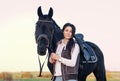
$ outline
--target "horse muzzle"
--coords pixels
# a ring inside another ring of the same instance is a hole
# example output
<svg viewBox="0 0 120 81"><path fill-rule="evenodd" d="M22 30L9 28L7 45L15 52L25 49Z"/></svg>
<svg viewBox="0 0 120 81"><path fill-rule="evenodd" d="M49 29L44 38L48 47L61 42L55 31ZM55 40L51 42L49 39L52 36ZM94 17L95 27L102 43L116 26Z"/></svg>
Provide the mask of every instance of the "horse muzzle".
<svg viewBox="0 0 120 81"><path fill-rule="evenodd" d="M45 55L46 53L46 51L49 46L49 40L47 36L48 35L42 34L38 36L37 41L38 46L37 47L37 51L39 55Z"/></svg>
<svg viewBox="0 0 120 81"><path fill-rule="evenodd" d="M46 52L47 48L45 47L37 46L37 52L38 54L43 56L44 54L45 56Z"/></svg>

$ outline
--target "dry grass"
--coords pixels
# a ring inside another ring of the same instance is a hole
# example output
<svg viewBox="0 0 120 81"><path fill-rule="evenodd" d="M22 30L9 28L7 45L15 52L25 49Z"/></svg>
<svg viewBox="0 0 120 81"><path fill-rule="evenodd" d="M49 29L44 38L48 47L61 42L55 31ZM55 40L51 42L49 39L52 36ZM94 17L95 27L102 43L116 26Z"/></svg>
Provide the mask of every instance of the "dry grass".
<svg viewBox="0 0 120 81"><path fill-rule="evenodd" d="M32 78L30 79L35 78L51 78L51 76L52 76L50 72L44 72L42 73L42 77L38 77L39 73L40 72L11 72L13 73L7 72L4 72L0 73L0 79L8 80L7 79L9 80L7 81L12 81L12 79L23 79L30 78L28 79ZM115 79L113 80L119 81L120 79L120 72L113 72L107 71L106 75L108 80L108 81L112 79ZM87 78L87 80L91 80L89 81L95 80L95 78L93 74L91 73Z"/></svg>
<svg viewBox="0 0 120 81"><path fill-rule="evenodd" d="M28 78L51 78L52 74L51 76L51 73L47 72L43 72L42 75L42 77L38 77L39 73L40 72L10 72L12 73L8 72L1 72L0 75L0 79L5 79L3 80L8 79L12 79L10 80L14 79L18 79L25 78L23 79Z"/></svg>
<svg viewBox="0 0 120 81"><path fill-rule="evenodd" d="M43 78L48 78L52 77L51 73L47 72L43 72L42 75Z"/></svg>
<svg viewBox="0 0 120 81"><path fill-rule="evenodd" d="M13 77L11 73L9 72L4 72L0 73L0 79L3 79L5 81L12 81L13 79Z"/></svg>

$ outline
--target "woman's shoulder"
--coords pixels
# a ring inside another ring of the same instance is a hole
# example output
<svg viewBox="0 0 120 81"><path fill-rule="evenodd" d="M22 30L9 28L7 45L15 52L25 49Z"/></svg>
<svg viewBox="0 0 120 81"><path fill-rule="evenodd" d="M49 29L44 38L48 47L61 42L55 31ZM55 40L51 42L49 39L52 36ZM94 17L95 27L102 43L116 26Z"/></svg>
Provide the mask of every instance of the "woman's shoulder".
<svg viewBox="0 0 120 81"><path fill-rule="evenodd" d="M75 38L74 38L73 38L75 45L77 42Z"/></svg>
<svg viewBox="0 0 120 81"><path fill-rule="evenodd" d="M73 38L75 44L73 44L77 47L79 47L79 45L75 38Z"/></svg>

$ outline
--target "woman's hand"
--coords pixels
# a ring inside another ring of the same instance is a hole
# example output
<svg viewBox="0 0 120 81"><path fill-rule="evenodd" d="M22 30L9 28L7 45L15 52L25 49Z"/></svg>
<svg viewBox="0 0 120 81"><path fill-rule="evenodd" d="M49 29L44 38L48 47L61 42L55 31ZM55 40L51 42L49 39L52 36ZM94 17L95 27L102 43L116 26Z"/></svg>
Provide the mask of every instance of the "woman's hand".
<svg viewBox="0 0 120 81"><path fill-rule="evenodd" d="M49 62L53 64L54 62L55 64L55 60L53 59L52 58L52 52L51 55L49 59Z"/></svg>
<svg viewBox="0 0 120 81"><path fill-rule="evenodd" d="M51 53L51 58L57 61L60 59L60 56L54 53Z"/></svg>

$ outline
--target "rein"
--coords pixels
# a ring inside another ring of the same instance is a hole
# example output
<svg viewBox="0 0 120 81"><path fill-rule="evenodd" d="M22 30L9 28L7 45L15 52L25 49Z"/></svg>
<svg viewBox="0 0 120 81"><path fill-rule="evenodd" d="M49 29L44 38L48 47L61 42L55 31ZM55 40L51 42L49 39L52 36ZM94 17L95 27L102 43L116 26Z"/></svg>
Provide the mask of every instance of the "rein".
<svg viewBox="0 0 120 81"><path fill-rule="evenodd" d="M48 57L48 52L46 56L46 57L42 65L40 59L40 58L38 54L38 59L40 68L40 72L39 76L41 76L42 70L46 60Z"/></svg>

